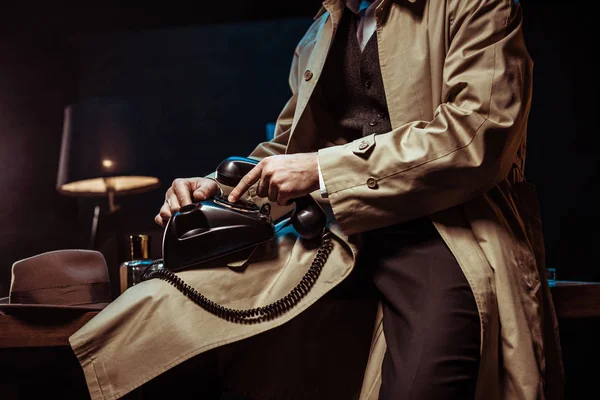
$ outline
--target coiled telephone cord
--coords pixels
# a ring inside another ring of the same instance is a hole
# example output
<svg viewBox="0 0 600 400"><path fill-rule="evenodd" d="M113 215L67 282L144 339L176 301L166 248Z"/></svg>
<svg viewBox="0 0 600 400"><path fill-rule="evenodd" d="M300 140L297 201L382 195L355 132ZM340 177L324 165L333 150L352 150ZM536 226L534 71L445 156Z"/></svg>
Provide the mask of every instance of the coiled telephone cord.
<svg viewBox="0 0 600 400"><path fill-rule="evenodd" d="M290 293L278 300L265 306L248 309L233 309L217 304L186 283L174 273L166 268L153 269L164 260L160 259L153 262L143 275L142 280L147 280L155 278L167 281L195 303L207 311L221 318L232 322L247 323L254 323L272 319L286 312L296 305L311 289L319 276L333 248L330 231L324 228L320 247L309 269L298 284Z"/></svg>

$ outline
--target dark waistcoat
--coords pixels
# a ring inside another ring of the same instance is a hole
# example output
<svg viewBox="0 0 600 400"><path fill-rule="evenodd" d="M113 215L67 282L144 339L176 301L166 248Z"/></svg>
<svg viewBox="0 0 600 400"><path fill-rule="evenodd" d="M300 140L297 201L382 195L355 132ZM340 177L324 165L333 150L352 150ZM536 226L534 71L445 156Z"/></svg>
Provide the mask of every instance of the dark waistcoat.
<svg viewBox="0 0 600 400"><path fill-rule="evenodd" d="M360 48L356 35L359 16L355 14L349 9L345 9L318 85L321 111L326 112L336 129L336 134L347 141L351 141L360 137L376 133L385 133L391 130L378 55L377 36L374 32L362 52Z"/></svg>
<svg viewBox="0 0 600 400"><path fill-rule="evenodd" d="M359 17L346 7L316 89L315 103L312 108L319 122L319 135L334 144L349 142L370 134L380 134L392 131L378 56L377 35L375 31L361 52L356 34ZM370 234L390 232L399 233L424 238L438 237L437 232L427 216L413 220L371 231Z"/></svg>

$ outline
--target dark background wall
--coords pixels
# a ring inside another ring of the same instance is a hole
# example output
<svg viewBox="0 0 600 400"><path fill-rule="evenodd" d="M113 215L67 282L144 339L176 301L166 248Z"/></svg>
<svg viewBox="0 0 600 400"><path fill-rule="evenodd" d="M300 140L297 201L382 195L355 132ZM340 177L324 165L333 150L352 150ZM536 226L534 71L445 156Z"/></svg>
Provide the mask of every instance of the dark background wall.
<svg viewBox="0 0 600 400"><path fill-rule="evenodd" d="M10 280L10 267L14 261L45 251L78 245L77 237L78 223L76 210L77 204L74 200L61 197L54 190L62 125L62 107L68 100L73 64L69 50L61 40L38 32L8 33L0 37L0 191L1 195L0 206L0 262L0 296L7 294Z"/></svg>
<svg viewBox="0 0 600 400"><path fill-rule="evenodd" d="M153 222L168 184L176 177L207 174L225 156L247 154L265 135L265 125L275 119L289 95L287 77L293 50L318 9L318 0L285 6L267 2L232 2L227 9L210 6L205 12L121 9L71 10L76 19L57 12L32 14L21 11L2 15L0 40L0 297L8 292L11 265L16 260L52 249L87 246L93 199L79 200L58 195L55 189L64 105L96 96L123 98L145 104L147 122L155 128L137 139L138 150L153 160L148 173L160 177L163 187L148 193L118 198L125 232L152 232L157 246L160 232ZM594 21L575 7L530 0L524 1L526 41L535 63L534 99L530 122L527 175L539 187L549 264L557 268L560 279L600 279L595 243L600 239L599 197L593 189L598 182L598 136L593 96L598 86L594 73L599 65L589 56L596 46L587 28Z"/></svg>
<svg viewBox="0 0 600 400"><path fill-rule="evenodd" d="M594 247L600 240L600 196L596 187L600 182L600 137L597 125L596 96L599 88L597 71L599 66L597 59L592 57L596 39L590 28L596 23L593 16L574 3L531 1L522 0L525 13L524 29L526 42L534 62L534 92L529 127L528 158L526 168L528 179L537 185L542 209L548 266L556 267L559 279L589 280L600 281L600 257Z"/></svg>

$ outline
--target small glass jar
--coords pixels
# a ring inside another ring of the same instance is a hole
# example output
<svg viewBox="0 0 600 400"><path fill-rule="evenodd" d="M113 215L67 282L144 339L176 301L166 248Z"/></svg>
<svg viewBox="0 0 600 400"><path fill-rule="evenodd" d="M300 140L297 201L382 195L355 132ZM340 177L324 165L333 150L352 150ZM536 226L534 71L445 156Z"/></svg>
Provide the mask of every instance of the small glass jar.
<svg viewBox="0 0 600 400"><path fill-rule="evenodd" d="M137 235L128 235L128 260L120 264L120 292L122 293L130 287L141 282L143 273L153 264L153 260L151 258L151 237L148 235L141 234Z"/></svg>
<svg viewBox="0 0 600 400"><path fill-rule="evenodd" d="M554 268L546 268L547 278L549 287L555 287L556 285L556 269Z"/></svg>

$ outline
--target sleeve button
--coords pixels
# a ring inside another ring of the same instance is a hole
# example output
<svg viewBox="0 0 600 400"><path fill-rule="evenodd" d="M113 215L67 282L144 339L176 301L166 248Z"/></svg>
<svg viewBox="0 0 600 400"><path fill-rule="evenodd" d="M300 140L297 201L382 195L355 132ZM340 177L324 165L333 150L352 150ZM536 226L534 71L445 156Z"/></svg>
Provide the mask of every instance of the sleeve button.
<svg viewBox="0 0 600 400"><path fill-rule="evenodd" d="M376 188L377 186L377 182L375 178L370 177L367 181L367 186L372 189Z"/></svg>
<svg viewBox="0 0 600 400"><path fill-rule="evenodd" d="M312 71L308 70L307 69L304 73L304 77L305 81L309 81L313 76L313 75Z"/></svg>
<svg viewBox="0 0 600 400"><path fill-rule="evenodd" d="M362 141L359 145L359 150L362 150L366 149L369 145L367 141Z"/></svg>

